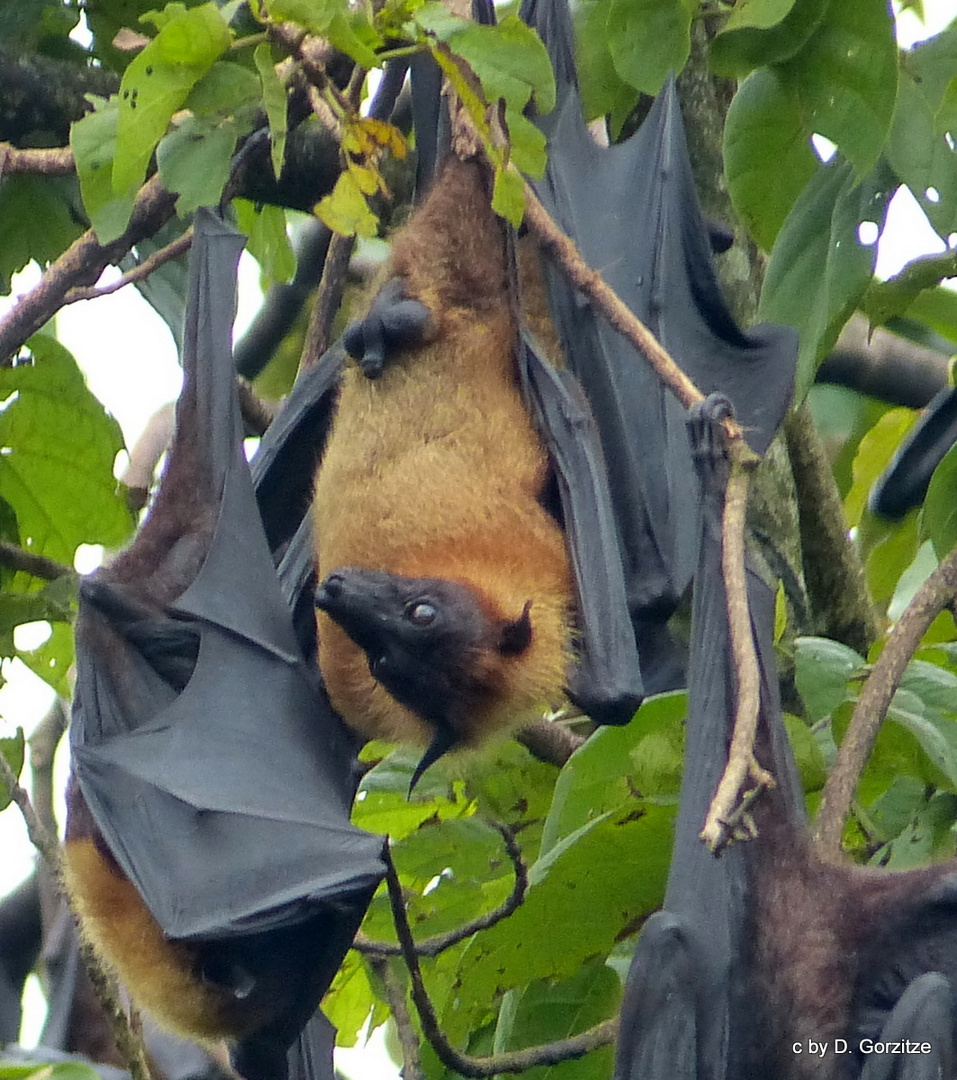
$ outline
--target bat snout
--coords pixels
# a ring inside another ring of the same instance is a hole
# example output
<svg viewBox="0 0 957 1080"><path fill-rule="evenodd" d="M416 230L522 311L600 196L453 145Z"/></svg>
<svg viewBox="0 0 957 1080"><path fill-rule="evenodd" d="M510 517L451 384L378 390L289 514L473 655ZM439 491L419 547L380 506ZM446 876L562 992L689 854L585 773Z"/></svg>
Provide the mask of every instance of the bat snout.
<svg viewBox="0 0 957 1080"><path fill-rule="evenodd" d="M338 573L330 573L318 588L315 597L316 607L324 610L333 602L341 597L345 583L342 575Z"/></svg>

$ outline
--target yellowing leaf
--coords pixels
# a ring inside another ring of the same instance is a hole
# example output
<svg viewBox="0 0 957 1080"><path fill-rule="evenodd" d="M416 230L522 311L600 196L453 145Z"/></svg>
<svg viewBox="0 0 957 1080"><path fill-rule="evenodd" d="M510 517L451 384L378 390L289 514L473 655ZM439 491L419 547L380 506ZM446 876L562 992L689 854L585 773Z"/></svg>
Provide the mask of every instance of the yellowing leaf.
<svg viewBox="0 0 957 1080"><path fill-rule="evenodd" d="M377 218L371 211L355 177L354 170L348 170L341 174L333 191L321 200L316 209L316 214L331 229L341 235L348 236L357 235L371 237L376 235L378 228Z"/></svg>

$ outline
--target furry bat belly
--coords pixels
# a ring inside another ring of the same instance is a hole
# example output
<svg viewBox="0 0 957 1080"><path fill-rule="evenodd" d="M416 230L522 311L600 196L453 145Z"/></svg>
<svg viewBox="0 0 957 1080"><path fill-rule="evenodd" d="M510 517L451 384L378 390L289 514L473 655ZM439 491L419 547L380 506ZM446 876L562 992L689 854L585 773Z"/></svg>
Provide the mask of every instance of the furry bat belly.
<svg viewBox="0 0 957 1080"><path fill-rule="evenodd" d="M319 664L333 704L348 723L367 736L431 743L420 770L455 745L470 745L563 699L571 653L572 581L564 534L541 504L548 480L548 459L523 402L515 364L518 329L508 285L505 232L490 207L480 165L451 158L422 208L396 241L390 268L406 297L423 305L420 344L392 351L379 378L352 367L344 376L336 419L318 474L315 492L315 529L319 570Z"/></svg>

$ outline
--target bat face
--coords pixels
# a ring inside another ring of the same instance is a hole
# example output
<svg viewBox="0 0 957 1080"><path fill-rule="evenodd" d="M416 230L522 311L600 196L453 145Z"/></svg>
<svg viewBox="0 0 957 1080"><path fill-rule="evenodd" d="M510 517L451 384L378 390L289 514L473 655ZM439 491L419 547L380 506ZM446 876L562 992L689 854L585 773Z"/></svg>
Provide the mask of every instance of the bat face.
<svg viewBox="0 0 957 1080"><path fill-rule="evenodd" d="M462 584L436 578L408 578L384 572L343 568L330 573L317 591L316 606L327 613L366 653L371 673L398 701L434 725L451 728L463 709L485 696L489 689L481 676L482 658L492 654L511 657L525 651L531 641L531 625L527 609L512 623L487 614L475 593Z"/></svg>

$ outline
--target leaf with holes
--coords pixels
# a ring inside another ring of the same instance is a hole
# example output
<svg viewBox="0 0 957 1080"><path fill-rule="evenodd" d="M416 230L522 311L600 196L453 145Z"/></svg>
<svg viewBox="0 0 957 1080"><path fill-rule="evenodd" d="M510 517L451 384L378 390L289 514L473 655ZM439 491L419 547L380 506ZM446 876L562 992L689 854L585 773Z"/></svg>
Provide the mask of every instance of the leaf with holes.
<svg viewBox="0 0 957 1080"><path fill-rule="evenodd" d="M819 166L779 232L768 265L759 310L761 318L795 327L801 333L795 399L800 403L812 383L820 360L832 347L840 331L870 283L876 261L877 243L863 244L859 234L862 223L873 222L882 231L890 199L898 184L889 167L881 161L869 175L859 182L850 163L836 162Z"/></svg>

